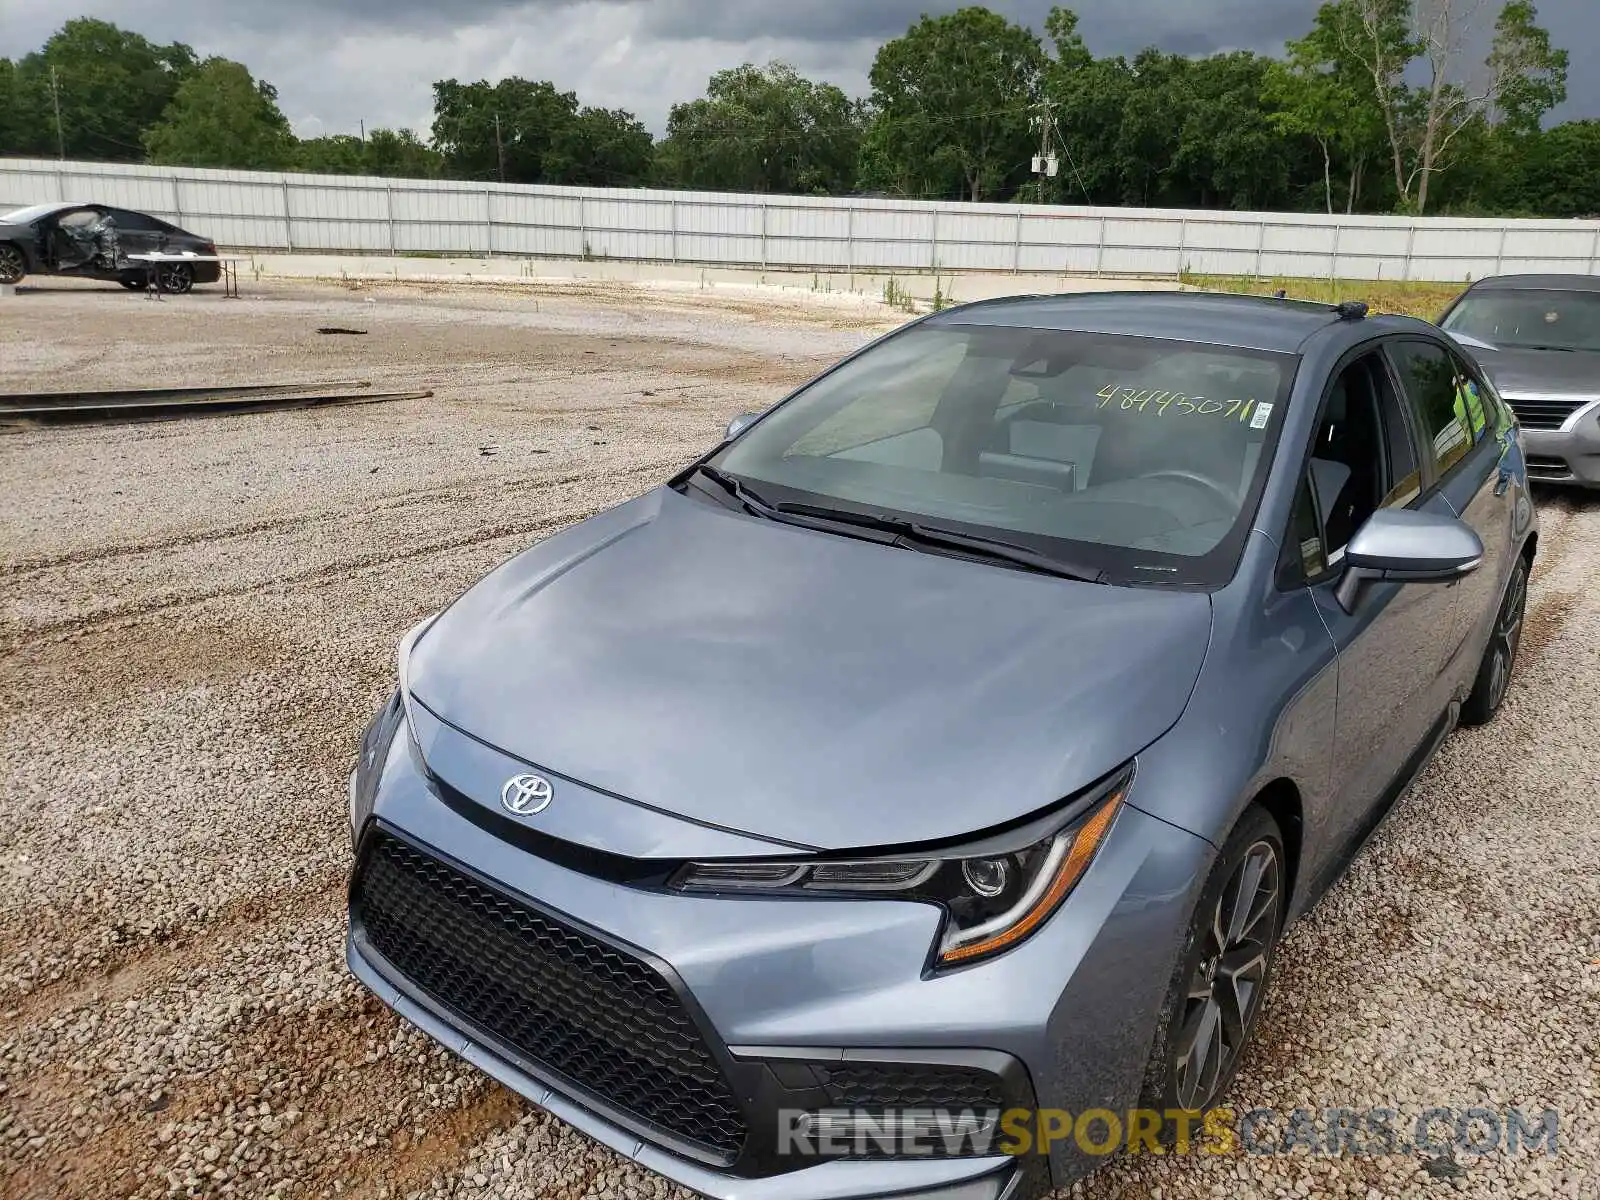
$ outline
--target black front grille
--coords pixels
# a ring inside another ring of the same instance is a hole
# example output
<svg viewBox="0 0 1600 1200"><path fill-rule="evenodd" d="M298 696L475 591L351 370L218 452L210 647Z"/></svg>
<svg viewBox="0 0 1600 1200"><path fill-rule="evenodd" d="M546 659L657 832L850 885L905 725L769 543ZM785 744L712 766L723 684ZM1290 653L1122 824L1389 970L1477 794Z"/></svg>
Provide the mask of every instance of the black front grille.
<svg viewBox="0 0 1600 1200"><path fill-rule="evenodd" d="M1507 402L1524 428L1547 431L1559 429L1572 414L1590 401L1583 399L1546 399L1507 398Z"/></svg>
<svg viewBox="0 0 1600 1200"><path fill-rule="evenodd" d="M990 1071L957 1065L909 1063L819 1064L817 1068L832 1104L859 1109L930 1108L955 1111L1003 1109L1009 1106L1002 1079Z"/></svg>
<svg viewBox="0 0 1600 1200"><path fill-rule="evenodd" d="M747 1131L744 1116L687 1008L668 981L649 964L502 893L384 833L373 834L352 888L352 923L405 980L473 1028L607 1106L732 1162L743 1148Z"/></svg>

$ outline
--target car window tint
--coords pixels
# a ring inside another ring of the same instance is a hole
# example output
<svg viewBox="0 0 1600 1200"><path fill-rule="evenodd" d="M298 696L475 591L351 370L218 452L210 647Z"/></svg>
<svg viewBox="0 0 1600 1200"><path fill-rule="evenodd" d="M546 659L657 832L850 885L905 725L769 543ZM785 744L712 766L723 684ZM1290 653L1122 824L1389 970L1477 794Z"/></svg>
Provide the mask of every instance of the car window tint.
<svg viewBox="0 0 1600 1200"><path fill-rule="evenodd" d="M59 226L67 228L85 227L96 222L101 219L101 215L98 211L90 209L79 209L64 214L56 220Z"/></svg>
<svg viewBox="0 0 1600 1200"><path fill-rule="evenodd" d="M167 231L162 223L144 214L134 212L130 210L112 209L108 214L118 228L125 231L157 233Z"/></svg>
<svg viewBox="0 0 1600 1200"><path fill-rule="evenodd" d="M1373 380L1388 461L1386 480L1388 488L1378 507L1406 507L1420 496L1422 479L1416 444L1406 419L1404 403L1396 393L1392 381L1377 356L1372 356L1367 362Z"/></svg>
<svg viewBox="0 0 1600 1200"><path fill-rule="evenodd" d="M1457 355L1452 355L1458 373L1464 381L1464 386L1469 389L1468 398L1475 394L1481 402L1487 419L1484 435L1498 435L1510 429L1515 423L1515 418L1508 406L1484 374Z"/></svg>
<svg viewBox="0 0 1600 1200"><path fill-rule="evenodd" d="M1335 561L1355 532L1380 507L1405 507L1421 493L1415 453L1402 410L1378 355L1371 353L1348 364L1337 373L1325 397L1305 481L1316 501L1327 555Z"/></svg>
<svg viewBox="0 0 1600 1200"><path fill-rule="evenodd" d="M1460 374L1452 357L1441 346L1419 341L1402 341L1392 345L1390 349L1405 391L1439 473L1444 474L1454 467L1486 433L1487 417L1483 399L1474 383Z"/></svg>
<svg viewBox="0 0 1600 1200"><path fill-rule="evenodd" d="M1313 498L1309 476L1301 479L1292 515L1288 545L1290 578L1297 582L1315 579L1324 573L1328 565L1326 545L1323 528Z"/></svg>

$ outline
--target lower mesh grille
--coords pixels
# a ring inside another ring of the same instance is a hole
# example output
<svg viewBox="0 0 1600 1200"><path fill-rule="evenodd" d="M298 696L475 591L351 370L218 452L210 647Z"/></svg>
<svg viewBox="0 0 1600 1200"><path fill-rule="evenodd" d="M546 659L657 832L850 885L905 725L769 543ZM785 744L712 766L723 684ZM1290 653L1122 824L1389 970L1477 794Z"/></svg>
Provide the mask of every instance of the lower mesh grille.
<svg viewBox="0 0 1600 1200"><path fill-rule="evenodd" d="M666 979L648 964L501 893L388 835L376 833L370 840L352 890L352 923L404 979L473 1027L609 1106L731 1162L743 1147L747 1132L744 1116L690 1014Z"/></svg>
<svg viewBox="0 0 1600 1200"><path fill-rule="evenodd" d="M940 1114L939 1135L919 1137L916 1153L937 1158L993 1154L998 1133L991 1125L981 1134L982 1123L997 1121L1005 1110L1023 1107L1016 1095L1008 1095L1003 1079L991 1072L979 1068L942 1064L863 1062L813 1066L832 1106L857 1113L904 1114L925 1110ZM843 1157L877 1159L906 1157L907 1148L866 1135L851 1140Z"/></svg>
<svg viewBox="0 0 1600 1200"><path fill-rule="evenodd" d="M959 1111L1007 1108L1007 1099L1000 1078L989 1071L952 1065L870 1063L820 1066L819 1071L832 1104L862 1109L933 1108Z"/></svg>

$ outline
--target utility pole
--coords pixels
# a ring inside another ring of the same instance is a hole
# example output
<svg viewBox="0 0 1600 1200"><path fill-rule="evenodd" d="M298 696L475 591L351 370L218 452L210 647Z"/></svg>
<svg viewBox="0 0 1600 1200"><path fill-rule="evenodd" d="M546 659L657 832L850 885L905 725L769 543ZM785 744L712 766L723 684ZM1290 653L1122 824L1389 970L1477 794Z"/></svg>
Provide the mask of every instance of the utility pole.
<svg viewBox="0 0 1600 1200"><path fill-rule="evenodd" d="M364 117L359 122L360 134L360 139L363 144L365 143Z"/></svg>
<svg viewBox="0 0 1600 1200"><path fill-rule="evenodd" d="M1037 202L1044 203L1045 178L1053 178L1058 174L1059 162L1051 147L1050 135L1053 125L1050 100L1042 99L1037 106L1038 112L1034 120L1039 129L1041 138L1039 152L1032 158L1032 172L1038 177L1037 190Z"/></svg>
<svg viewBox="0 0 1600 1200"><path fill-rule="evenodd" d="M65 157L64 148L64 138L59 99L59 89L56 66L52 63L50 72L55 121L58 139L58 159L64 161Z"/></svg>
<svg viewBox="0 0 1600 1200"><path fill-rule="evenodd" d="M502 140L500 115L496 111L494 118L496 145L500 183L505 183L505 160Z"/></svg>

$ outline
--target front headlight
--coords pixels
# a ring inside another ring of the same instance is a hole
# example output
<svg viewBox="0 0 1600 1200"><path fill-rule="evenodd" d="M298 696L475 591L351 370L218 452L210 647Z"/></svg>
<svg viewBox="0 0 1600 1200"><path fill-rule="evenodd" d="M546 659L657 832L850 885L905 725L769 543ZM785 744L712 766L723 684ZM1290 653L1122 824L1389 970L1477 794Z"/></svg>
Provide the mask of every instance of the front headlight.
<svg viewBox="0 0 1600 1200"><path fill-rule="evenodd" d="M416 642L440 614L435 613L411 629L397 645L397 689L364 732L358 753L356 765L348 780L349 823L353 842L358 841L362 827L373 808L377 786L383 763L398 726L403 722L409 735L414 737L409 686L409 660Z"/></svg>
<svg viewBox="0 0 1600 1200"><path fill-rule="evenodd" d="M937 854L898 854L859 860L807 859L689 863L675 874L670 886L683 891L869 896L936 903L947 913L936 957L937 966L963 965L1014 947L1039 928L1080 880L1115 819L1133 775L1131 764L1073 799L1042 831L1036 822L1017 832Z"/></svg>
<svg viewBox="0 0 1600 1200"><path fill-rule="evenodd" d="M359 747L356 765L350 776L348 786L349 820L352 846L359 842L361 831L373 809L377 787L390 744L403 719L400 693L395 691L365 731Z"/></svg>
<svg viewBox="0 0 1600 1200"><path fill-rule="evenodd" d="M436 612L417 624L402 637L397 646L397 675L398 689L408 728L413 730L411 707L412 703L409 685L409 665L412 652L418 640L437 619L440 614Z"/></svg>

